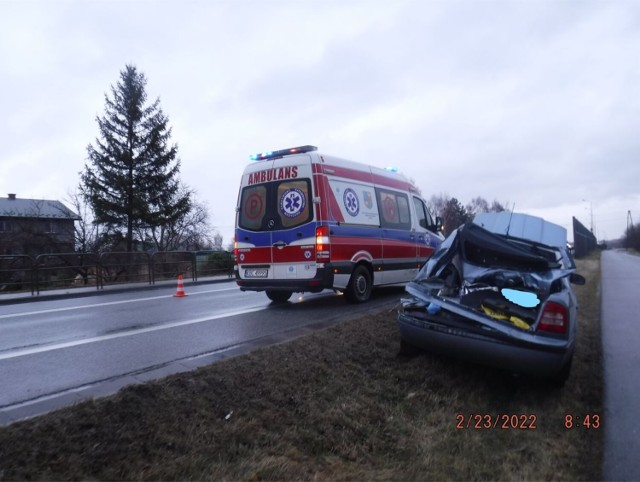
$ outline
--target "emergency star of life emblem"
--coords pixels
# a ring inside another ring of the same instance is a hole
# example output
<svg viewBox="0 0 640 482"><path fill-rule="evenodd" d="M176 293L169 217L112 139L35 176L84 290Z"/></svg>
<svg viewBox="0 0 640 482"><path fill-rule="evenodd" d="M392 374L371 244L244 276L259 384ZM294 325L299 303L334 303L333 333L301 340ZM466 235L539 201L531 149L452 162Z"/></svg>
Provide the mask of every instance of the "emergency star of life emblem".
<svg viewBox="0 0 640 482"><path fill-rule="evenodd" d="M298 189L289 189L283 193L280 199L280 210L286 217L293 218L298 216L304 210L306 203L305 197L302 191Z"/></svg>
<svg viewBox="0 0 640 482"><path fill-rule="evenodd" d="M348 188L344 191L343 198L344 205L349 215L354 217L358 215L359 211L359 200L357 195L353 189Z"/></svg>

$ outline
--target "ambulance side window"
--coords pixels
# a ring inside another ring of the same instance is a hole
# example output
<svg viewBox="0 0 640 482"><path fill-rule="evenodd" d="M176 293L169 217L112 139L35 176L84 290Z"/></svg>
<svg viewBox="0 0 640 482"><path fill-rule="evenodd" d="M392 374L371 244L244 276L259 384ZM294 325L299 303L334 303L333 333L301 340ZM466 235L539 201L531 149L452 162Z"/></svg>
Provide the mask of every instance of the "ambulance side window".
<svg viewBox="0 0 640 482"><path fill-rule="evenodd" d="M266 212L267 190L264 185L250 187L245 187L242 192L239 216L239 226L245 229L256 230L260 229Z"/></svg>
<svg viewBox="0 0 640 482"><path fill-rule="evenodd" d="M384 189L376 188L376 193L380 215L381 226L384 228L409 230L411 227L411 220L408 197L404 194Z"/></svg>
<svg viewBox="0 0 640 482"><path fill-rule="evenodd" d="M415 197L413 199L418 221L419 226L425 229L433 229L433 221L429 212L422 199Z"/></svg>

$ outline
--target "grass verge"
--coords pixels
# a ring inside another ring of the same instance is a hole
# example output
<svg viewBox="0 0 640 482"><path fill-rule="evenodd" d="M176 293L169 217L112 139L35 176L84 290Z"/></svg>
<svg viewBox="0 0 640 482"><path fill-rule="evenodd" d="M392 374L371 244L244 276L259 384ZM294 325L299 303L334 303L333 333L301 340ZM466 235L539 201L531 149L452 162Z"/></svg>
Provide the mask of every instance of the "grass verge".
<svg viewBox="0 0 640 482"><path fill-rule="evenodd" d="M603 429L565 428L565 415L583 416L602 413L602 366L599 311L600 268L597 256L578 261L578 271L587 277L587 285L575 288L580 304L580 328L572 374L562 390L533 379L514 378L498 371L428 354L409 359L398 355L399 337L395 311L386 311L344 323L299 339L158 381L123 389L115 396L88 402L0 429L0 480L47 480L182 480L193 479L240 480L516 480L600 480L603 443ZM536 429L456 429L457 415L534 415Z"/></svg>

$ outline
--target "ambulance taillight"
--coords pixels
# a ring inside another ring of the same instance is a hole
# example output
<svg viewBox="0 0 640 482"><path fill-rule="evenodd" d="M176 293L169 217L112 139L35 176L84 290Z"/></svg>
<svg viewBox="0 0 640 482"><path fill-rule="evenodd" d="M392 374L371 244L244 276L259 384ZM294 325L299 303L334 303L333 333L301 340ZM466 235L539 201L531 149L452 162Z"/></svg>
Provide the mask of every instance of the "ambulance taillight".
<svg viewBox="0 0 640 482"><path fill-rule="evenodd" d="M321 226L316 228L316 262L320 263L324 263L330 261L330 245L329 230L329 226Z"/></svg>

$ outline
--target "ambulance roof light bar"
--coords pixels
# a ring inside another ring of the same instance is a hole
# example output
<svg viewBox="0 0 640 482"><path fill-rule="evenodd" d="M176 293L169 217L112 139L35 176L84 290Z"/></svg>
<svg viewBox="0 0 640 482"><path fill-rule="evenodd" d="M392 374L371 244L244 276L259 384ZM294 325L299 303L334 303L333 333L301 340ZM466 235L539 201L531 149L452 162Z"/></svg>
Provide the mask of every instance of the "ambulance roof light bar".
<svg viewBox="0 0 640 482"><path fill-rule="evenodd" d="M316 146L306 145L302 146L274 151L269 151L261 153L250 155L250 160L263 160L276 158L288 155L308 152L317 150Z"/></svg>

